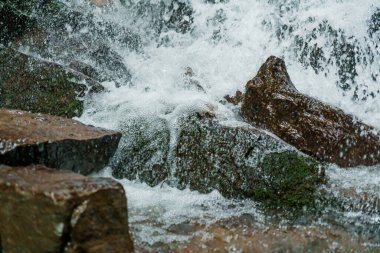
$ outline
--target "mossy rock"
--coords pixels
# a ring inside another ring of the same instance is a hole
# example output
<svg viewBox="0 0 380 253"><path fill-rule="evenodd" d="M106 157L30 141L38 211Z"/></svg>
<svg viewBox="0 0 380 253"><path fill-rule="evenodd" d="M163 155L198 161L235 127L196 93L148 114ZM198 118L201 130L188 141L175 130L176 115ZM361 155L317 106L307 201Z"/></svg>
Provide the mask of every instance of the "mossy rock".
<svg viewBox="0 0 380 253"><path fill-rule="evenodd" d="M224 125L214 119L191 116L182 121L175 157L176 161L175 175L178 180L177 185L180 189L188 187L192 190L196 190L205 194L216 189L225 197L234 198L253 198L257 200L269 200L275 204L288 206L310 204L313 200L314 192L324 176L319 163L312 158L303 155L287 144L265 132L249 126L232 126Z"/></svg>
<svg viewBox="0 0 380 253"><path fill-rule="evenodd" d="M300 153L289 145L267 133L248 125L226 125L213 118L208 118L199 114L183 115L178 120L176 142L170 150L171 133L165 120L154 117L133 116L120 125L119 130L124 133L118 150L111 165L113 169L113 175L118 178L125 178L144 182L151 186L155 186L164 181L180 189L190 188L190 190L206 193L217 190L224 196L228 198L252 198L257 200L282 206L300 206L312 204L314 197L314 193L324 177L323 171L315 160Z"/></svg>
<svg viewBox="0 0 380 253"><path fill-rule="evenodd" d="M314 200L314 193L317 186L322 182L323 182L324 170L322 166L312 158L302 156L298 153L294 151L287 151L283 152L268 153L258 164L258 167L261 171L261 177L253 192L254 198L260 200L268 200L273 204L279 205L294 206L311 205Z"/></svg>
<svg viewBox="0 0 380 253"><path fill-rule="evenodd" d="M81 116L83 109L83 99L89 86L94 87L100 86L100 84L81 74L53 63L34 58L30 56L8 48L9 49L0 49L0 107L30 111L36 113L43 113L60 116L70 117Z"/></svg>

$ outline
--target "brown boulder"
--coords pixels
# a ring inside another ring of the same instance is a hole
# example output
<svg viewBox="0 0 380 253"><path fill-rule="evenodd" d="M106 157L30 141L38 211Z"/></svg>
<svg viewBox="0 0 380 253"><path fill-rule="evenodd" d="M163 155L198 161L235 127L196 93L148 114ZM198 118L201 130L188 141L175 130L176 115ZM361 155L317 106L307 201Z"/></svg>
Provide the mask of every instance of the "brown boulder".
<svg viewBox="0 0 380 253"><path fill-rule="evenodd" d="M94 252L98 253L107 252L133 252L133 247L128 228L127 204L123 187L118 183L110 179L98 178L89 178L70 172L50 169L41 165L26 167L11 167L0 165L0 200L1 204L0 213L0 249L8 253L47 252Z"/></svg>
<svg viewBox="0 0 380 253"><path fill-rule="evenodd" d="M272 56L266 62L260 69L256 77L247 83L246 90L241 109L242 116L250 122L259 127L269 130L285 141L293 145L300 150L321 160L339 165L343 167L351 167L361 165L371 166L380 163L380 139L376 130L372 127L362 123L352 116L346 114L341 110L325 104L311 97L299 93L292 83L288 74L283 60Z"/></svg>
<svg viewBox="0 0 380 253"><path fill-rule="evenodd" d="M6 164L12 166L23 166L31 164L44 164L50 167L75 171L83 174L87 174L98 171L105 167L117 148L121 134L116 132L85 125L72 119L40 114L36 114L15 110L0 109L0 164Z"/></svg>

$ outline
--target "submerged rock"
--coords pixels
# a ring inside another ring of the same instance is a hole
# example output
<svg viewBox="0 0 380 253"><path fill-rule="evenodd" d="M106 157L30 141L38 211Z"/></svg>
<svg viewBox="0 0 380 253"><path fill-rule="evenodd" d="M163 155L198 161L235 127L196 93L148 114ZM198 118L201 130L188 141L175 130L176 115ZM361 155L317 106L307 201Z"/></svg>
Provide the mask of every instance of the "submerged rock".
<svg viewBox="0 0 380 253"><path fill-rule="evenodd" d="M0 107L4 107L12 109L19 109L39 113L46 113L59 116L73 117L81 115L83 110L83 98L89 89L102 90L102 86L97 82L90 78L82 74L53 63L41 60L8 48L0 49Z"/></svg>
<svg viewBox="0 0 380 253"><path fill-rule="evenodd" d="M297 205L310 204L313 200L313 193L323 176L323 169L311 158L306 157L292 149L280 140L264 132L249 126L232 126L224 125L214 119L206 118L199 118L195 116L185 119L182 123L177 145L175 151L175 176L178 180L178 188L184 188L189 186L191 190L195 190L206 193L216 189L223 195L227 197L252 197L258 200L271 200L272 203L288 205Z"/></svg>
<svg viewBox="0 0 380 253"><path fill-rule="evenodd" d="M248 215L241 215L243 216L224 219L213 224L203 225L194 225L198 232L188 241L180 243L174 247L177 251L200 252L208 252L212 251L219 252L224 252L228 250L234 252L261 252L265 253L280 252L378 252L378 245L364 242L373 240L367 240L360 235L349 232L339 227L320 226L307 226L303 225L299 226L294 225L284 226L264 226L252 217Z"/></svg>
<svg viewBox="0 0 380 253"><path fill-rule="evenodd" d="M14 110L0 109L0 164L5 164L13 166L22 166L32 164L44 164L50 167L61 169L70 170L84 174L95 172L105 167L116 150L121 134L116 132L85 125L74 120L42 114L33 114L26 112Z"/></svg>
<svg viewBox="0 0 380 253"><path fill-rule="evenodd" d="M246 90L241 108L241 115L250 122L259 127L269 130L285 141L307 154L311 155L323 161L334 163L343 167L349 167L361 165L372 165L380 163L380 137L374 128L362 123L352 116L346 114L342 111L298 92L291 81L286 69L284 61L272 55L260 69L256 77L247 83Z"/></svg>
<svg viewBox="0 0 380 253"><path fill-rule="evenodd" d="M122 185L110 179L94 178L88 178L71 172L54 170L43 166L17 167L11 167L0 165L0 199L1 203L0 214L0 249L7 253L32 252L91 252L95 253L122 252L133 252L133 247L128 228L128 218L126 197Z"/></svg>

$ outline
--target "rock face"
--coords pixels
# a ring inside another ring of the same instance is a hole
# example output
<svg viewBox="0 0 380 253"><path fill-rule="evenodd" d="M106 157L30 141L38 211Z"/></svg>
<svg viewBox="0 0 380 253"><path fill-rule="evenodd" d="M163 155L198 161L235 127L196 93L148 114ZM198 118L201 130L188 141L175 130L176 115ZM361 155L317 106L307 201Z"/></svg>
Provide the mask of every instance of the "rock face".
<svg viewBox="0 0 380 253"><path fill-rule="evenodd" d="M22 166L32 164L44 164L50 167L61 169L70 170L84 174L98 171L104 167L116 150L121 134L111 131L84 125L74 120L42 114L33 114L26 112L14 110L0 109L0 164L5 164L13 166Z"/></svg>
<svg viewBox="0 0 380 253"><path fill-rule="evenodd" d="M127 204L124 190L120 184L110 179L92 179L70 172L53 170L43 166L19 167L11 167L0 165L0 199L1 203L0 214L0 249L8 253L47 252L91 252L95 253L118 252L133 252L133 245L129 234L128 225Z"/></svg>
<svg viewBox="0 0 380 253"><path fill-rule="evenodd" d="M323 176L323 169L311 158L305 157L293 150L286 144L264 132L249 126L228 126L220 123L214 119L191 117L183 122L175 153L175 176L178 180L178 188L184 188L188 186L193 190L197 190L201 192L209 192L216 188L223 195L227 197L252 197L258 200L272 200L272 203L288 205L297 205L310 204L313 200L313 192Z"/></svg>
<svg viewBox="0 0 380 253"><path fill-rule="evenodd" d="M84 75L53 63L43 61L21 53L11 49L0 49L0 107L4 107L12 109L18 109L35 112L69 117L80 116L83 110L83 98L90 87L95 90L102 86L90 78Z"/></svg>
<svg viewBox="0 0 380 253"><path fill-rule="evenodd" d="M375 129L358 121L353 117L336 108L326 105L319 101L298 92L292 83L286 69L284 61L272 55L260 69L256 77L247 83L246 91L241 108L241 115L251 123L261 128L269 130L285 141L293 145L298 149L323 161L334 163L343 167L349 167L361 165L373 165L380 162L380 139Z"/></svg>

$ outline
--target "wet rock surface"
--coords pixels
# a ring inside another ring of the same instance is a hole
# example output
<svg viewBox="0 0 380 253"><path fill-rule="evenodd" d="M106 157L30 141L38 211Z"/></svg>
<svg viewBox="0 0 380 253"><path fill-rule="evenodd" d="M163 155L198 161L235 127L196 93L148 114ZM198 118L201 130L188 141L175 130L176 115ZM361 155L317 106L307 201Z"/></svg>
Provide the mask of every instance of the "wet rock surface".
<svg viewBox="0 0 380 253"><path fill-rule="evenodd" d="M137 50L140 46L140 38L132 30L125 27L116 25L99 17L99 21L95 19L94 14L86 10L82 7L76 8L70 4L58 1L46 1L34 0L27 3L22 1L13 1L7 0L0 6L0 10L4 15L0 18L0 23L5 27L4 32L4 39L0 40L0 44L16 49L20 48L26 48L39 57L46 59L54 58L58 62L67 67L72 62L86 60L86 64L90 64L97 71L100 78L95 81L116 81L117 83L126 84L130 82L131 76L122 58L118 53L111 49L113 44L117 44L132 50ZM111 1L92 1L94 6L99 5L105 8L111 4ZM107 41L110 43L102 43L102 41Z"/></svg>
<svg viewBox="0 0 380 253"><path fill-rule="evenodd" d="M178 122L178 135L172 144L171 138L167 123L163 120L154 119L155 125L151 121L138 118L128 121L123 128L127 131L111 164L114 176L118 178L127 178L131 180L138 180L152 186L165 182L180 189L188 188L203 193L208 193L217 189L223 196L232 197L253 198L264 201L270 200L274 204L289 206L299 206L312 204L314 198L313 194L317 186L322 183L324 176L323 167L313 159L305 156L296 151L287 144L265 132L248 125L239 126L223 125L211 115L202 113L183 116Z"/></svg>
<svg viewBox="0 0 380 253"><path fill-rule="evenodd" d="M5 164L13 166L17 166L33 164L44 164L50 167L61 169L70 170L84 174L87 174L98 171L104 167L116 150L121 134L116 132L85 125L74 120L42 114L32 114L27 112L14 110L0 109L0 164Z"/></svg>
<svg viewBox="0 0 380 253"><path fill-rule="evenodd" d="M2 28L0 32L0 44L9 45L7 44L11 42L18 38L24 34L29 32L34 29L37 25L36 20L35 20L24 13L20 10L13 9L11 4L0 3L0 24Z"/></svg>
<svg viewBox="0 0 380 253"><path fill-rule="evenodd" d="M0 199L1 203L0 214L0 233L1 243L0 248L5 252L15 253L26 252L103 252L133 252L133 247L128 228L127 204L123 187L118 183L110 179L94 178L88 178L71 172L54 170L43 166L17 167L11 167L0 165Z"/></svg>
<svg viewBox="0 0 380 253"><path fill-rule="evenodd" d="M269 130L298 149L323 161L334 163L343 167L349 167L361 165L374 165L380 163L380 139L376 130L340 110L298 92L292 83L286 69L284 61L272 55L260 69L256 77L247 83L246 90L241 110L242 116L249 122L261 128Z"/></svg>
<svg viewBox="0 0 380 253"><path fill-rule="evenodd" d="M186 252L207 252L211 249L224 252L232 251L247 252L328 252L333 249L336 252L351 252L364 251L369 248L370 251L373 248L363 246L361 239L343 230L325 227L307 227L303 226L275 227L261 227L249 221L237 218L233 220L225 220L212 225L205 229L209 237L200 235L194 237L191 241L180 246L178 252L182 250Z"/></svg>
<svg viewBox="0 0 380 253"><path fill-rule="evenodd" d="M215 119L192 116L182 121L177 145L175 149L175 176L178 180L178 188L184 188L189 186L191 190L195 190L206 193L216 189L223 195L227 197L252 197L258 200L271 200L281 205L300 205L307 204L313 201L313 192L323 177L323 168L315 161L293 150L286 144L267 133L249 126L230 126L221 124Z"/></svg>
<svg viewBox="0 0 380 253"><path fill-rule="evenodd" d="M86 94L88 90L102 90L102 86L97 82L90 78L82 74L56 64L38 59L11 49L0 48L0 106L12 109L19 109L39 113L46 113L59 116L73 117L81 115L83 110L83 98Z"/></svg>
<svg viewBox="0 0 380 253"><path fill-rule="evenodd" d="M294 225L290 224L278 225L267 225L262 223L256 218L249 214L242 214L234 217L222 219L218 221L207 224L203 224L195 222L176 225L176 233L183 233L191 231L189 239L184 241L162 242L158 242L153 245L136 245L136 249L140 252L248 252L336 252L376 252L380 249L378 244L372 243L372 239L369 239L359 233L353 233L338 226L334 226L320 225L316 226Z"/></svg>
<svg viewBox="0 0 380 253"><path fill-rule="evenodd" d="M170 137L170 133L165 120L157 118L147 119L140 117L133 117L124 122L120 127L122 130L123 136L120 142L119 147L111 163L113 170L113 175L117 178L126 178L132 180L137 179L137 178L151 186L155 186L169 178L170 172L168 157Z"/></svg>

